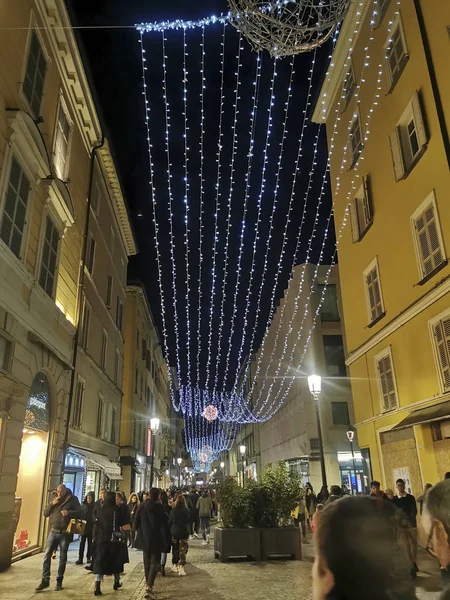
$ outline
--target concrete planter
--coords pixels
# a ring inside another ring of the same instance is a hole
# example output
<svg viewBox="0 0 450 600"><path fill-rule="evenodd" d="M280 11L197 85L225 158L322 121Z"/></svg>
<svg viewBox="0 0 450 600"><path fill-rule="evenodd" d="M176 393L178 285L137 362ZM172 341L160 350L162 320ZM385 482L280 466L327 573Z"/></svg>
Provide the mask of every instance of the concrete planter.
<svg viewBox="0 0 450 600"><path fill-rule="evenodd" d="M265 561L271 558L291 558L295 560L302 560L302 555L300 529L297 527L281 527L277 528L259 528L261 540L261 558Z"/></svg>
<svg viewBox="0 0 450 600"><path fill-rule="evenodd" d="M222 562L224 562L231 558L246 558L250 560L261 561L261 541L260 530L255 528L236 529L218 528L214 530L214 549L215 557Z"/></svg>

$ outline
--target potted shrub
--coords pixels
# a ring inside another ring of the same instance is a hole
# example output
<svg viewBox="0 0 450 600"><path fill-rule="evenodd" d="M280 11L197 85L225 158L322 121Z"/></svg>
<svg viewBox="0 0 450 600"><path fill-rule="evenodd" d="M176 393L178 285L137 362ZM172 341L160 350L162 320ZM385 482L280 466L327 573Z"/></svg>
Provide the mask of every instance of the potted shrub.
<svg viewBox="0 0 450 600"><path fill-rule="evenodd" d="M218 490L218 498L220 505L220 515L222 526L216 528L214 538L214 547L215 557L223 562L231 558L239 558L244 557L253 560L261 560L260 541L260 535L258 529L251 527L252 521L252 495L250 490L240 487L232 477L226 477Z"/></svg>
<svg viewBox="0 0 450 600"><path fill-rule="evenodd" d="M253 500L255 511L255 524L260 528L261 542L261 552L262 560L277 557L290 557L298 560L302 559L300 530L292 524L291 512L296 508L299 498L304 495L300 480L290 474L284 462L279 462L275 466L267 465L263 472L260 484L253 486Z"/></svg>

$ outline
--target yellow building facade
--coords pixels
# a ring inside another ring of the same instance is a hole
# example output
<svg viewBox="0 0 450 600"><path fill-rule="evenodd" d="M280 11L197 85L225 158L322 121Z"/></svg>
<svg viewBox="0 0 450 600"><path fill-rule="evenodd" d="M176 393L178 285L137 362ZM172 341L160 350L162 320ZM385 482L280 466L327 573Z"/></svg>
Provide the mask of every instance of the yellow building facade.
<svg viewBox="0 0 450 600"><path fill-rule="evenodd" d="M439 481L450 468L450 270L447 257L450 250L450 148L448 132L450 125L450 82L449 49L450 4L436 0L364 0L352 4L343 25L313 117L314 121L326 124L330 158L331 179L339 253L340 275L350 374L359 446L369 450L373 477L387 487L394 487L396 478L405 477L413 494L419 495L424 484Z"/></svg>

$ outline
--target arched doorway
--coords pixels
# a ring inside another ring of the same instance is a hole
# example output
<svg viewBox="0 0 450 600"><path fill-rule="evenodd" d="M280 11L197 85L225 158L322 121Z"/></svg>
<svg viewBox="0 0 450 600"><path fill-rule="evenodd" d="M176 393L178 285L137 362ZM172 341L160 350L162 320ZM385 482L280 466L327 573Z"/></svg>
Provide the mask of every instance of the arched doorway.
<svg viewBox="0 0 450 600"><path fill-rule="evenodd" d="M34 378L31 386L25 414L20 460L16 492L15 513L17 521L16 532L14 538L14 553L22 552L28 548L39 545L39 534L42 515L42 507L41 503L46 479L46 468L48 448L50 413L50 387L47 375L39 371Z"/></svg>

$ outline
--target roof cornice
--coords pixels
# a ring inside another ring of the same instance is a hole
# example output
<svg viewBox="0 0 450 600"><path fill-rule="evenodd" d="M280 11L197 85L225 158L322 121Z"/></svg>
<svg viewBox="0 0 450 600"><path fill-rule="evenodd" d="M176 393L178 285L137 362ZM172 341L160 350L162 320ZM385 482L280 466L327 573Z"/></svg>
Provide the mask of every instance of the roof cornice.
<svg viewBox="0 0 450 600"><path fill-rule="evenodd" d="M361 28L370 6L375 0L352 0L349 9L341 27L338 40L332 56L331 61L312 116L312 121L318 123L325 123L328 119L330 112L345 76L348 69L350 57L359 35Z"/></svg>
<svg viewBox="0 0 450 600"><path fill-rule="evenodd" d="M37 11L44 27L55 58L55 62L59 71L66 98L71 108L71 113L76 121L84 145L89 155L102 138L102 129L81 57L64 0L36 0ZM107 140L100 152L102 161L113 192L113 198L121 234L128 256L135 255L137 251L133 233L117 172Z"/></svg>

